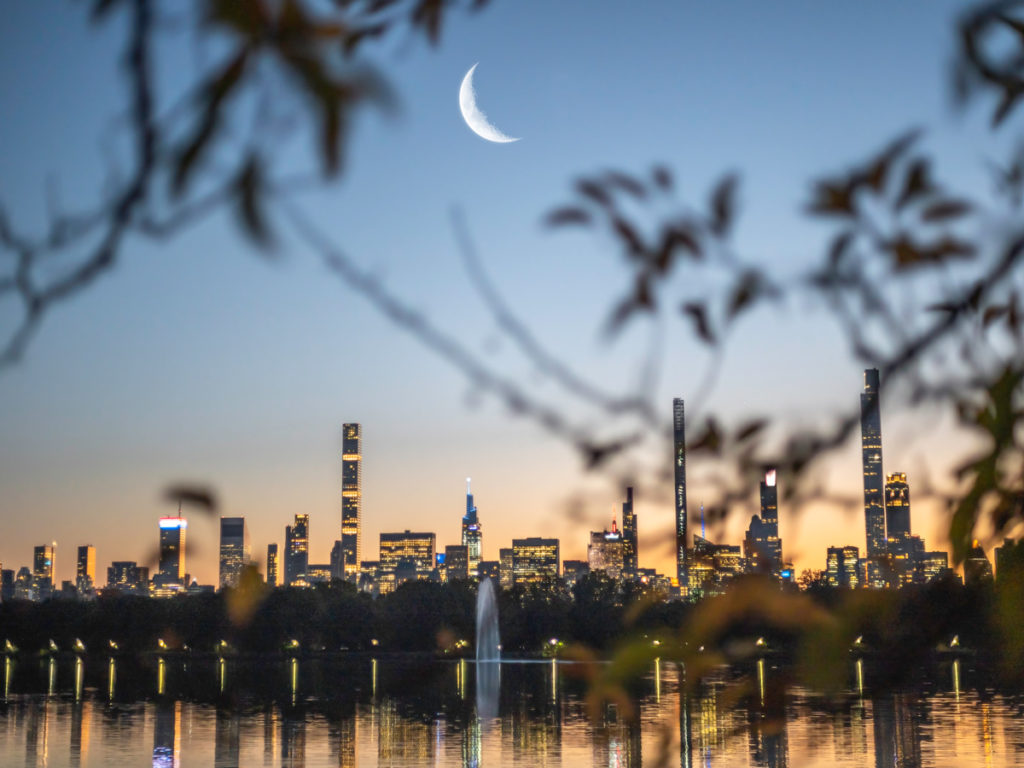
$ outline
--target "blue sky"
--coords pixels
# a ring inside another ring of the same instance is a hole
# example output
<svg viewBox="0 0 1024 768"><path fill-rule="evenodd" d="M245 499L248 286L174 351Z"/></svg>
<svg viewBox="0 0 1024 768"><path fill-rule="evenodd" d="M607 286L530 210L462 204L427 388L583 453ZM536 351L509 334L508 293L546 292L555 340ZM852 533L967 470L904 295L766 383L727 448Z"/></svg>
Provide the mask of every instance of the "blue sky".
<svg viewBox="0 0 1024 768"><path fill-rule="evenodd" d="M981 161L988 151L983 115L953 116L946 81L955 15L962 2L758 3L495 2L485 12L451 19L438 49L405 40L386 44L373 55L395 86L401 107L397 118L365 113L357 123L342 181L301 199L303 210L395 293L503 369L530 380L530 366L517 362L464 277L449 220L454 206L464 212L488 271L529 325L564 358L611 388L630 383L644 336L639 326L608 345L598 332L627 275L608 240L579 233L551 233L540 224L545 210L569 200L573 178L612 167L641 174L661 162L675 171L681 199L699 204L716 178L733 169L744 178L738 249L782 277L805 269L827 234L801 215L810 179L862 158L908 126L924 126L944 177L972 191L985 189ZM562 515L567 496L581 489L607 492L607 484L581 473L574 453L489 399L468 406L466 381L326 273L294 240L272 260L256 255L230 216L219 216L167 243L130 242L116 271L49 315L23 362L0 377L0 506L5 524L0 559L5 568L29 563L32 544L58 540L60 577L70 578L73 546L93 542L102 568L113 559L143 558L155 546L161 487L175 479L206 480L219 490L226 514L245 514L260 556L297 511L312 514L313 560L324 561L340 525L340 423L360 420L366 437L363 559L375 558L378 531L408 528L437 530L440 544L456 542L465 476L473 475L488 559L514 535L559 534L565 557L585 557L585 529ZM104 136L117 109L116 30L87 28L82 4L49 1L8 8L0 36L0 201L24 221L43 221L49 184L69 208L97 194ZM711 402L734 415L765 408L788 418L855 404L861 376L832 327L794 304L741 329ZM830 514L790 532L782 509L782 536L802 567L823 567L825 543L864 543L862 520ZM675 331L665 343L663 402L696 389L707 355ZM524 140L508 145L489 144L470 133L458 114L457 86L476 61L479 104L500 129ZM657 536L672 525L669 504L640 502L641 563L669 567ZM912 427L887 414L886 470L907 469L925 455ZM190 570L204 582L215 579L214 525L197 520L191 532L201 547ZM189 72L191 50L166 50L161 74L172 88ZM857 490L856 452L849 452L832 477L840 490ZM613 493L584 510L595 525L609 517ZM914 528L933 539L941 521L918 515Z"/></svg>

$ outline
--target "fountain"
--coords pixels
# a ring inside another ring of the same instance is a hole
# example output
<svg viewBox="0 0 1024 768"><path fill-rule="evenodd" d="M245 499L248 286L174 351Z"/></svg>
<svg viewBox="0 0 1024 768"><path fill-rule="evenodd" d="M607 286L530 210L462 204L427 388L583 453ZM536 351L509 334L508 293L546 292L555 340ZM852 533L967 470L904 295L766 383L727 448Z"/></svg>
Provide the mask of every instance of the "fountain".
<svg viewBox="0 0 1024 768"><path fill-rule="evenodd" d="M477 601L476 628L476 663L477 713L481 722L488 723L498 715L498 698L500 686L500 660L501 649L498 622L498 613L494 586L490 578L485 578L479 585Z"/></svg>
<svg viewBox="0 0 1024 768"><path fill-rule="evenodd" d="M498 622L498 613L494 587L490 578L485 578L480 583L478 591L476 617L476 659L477 663L486 662L499 662L501 649Z"/></svg>

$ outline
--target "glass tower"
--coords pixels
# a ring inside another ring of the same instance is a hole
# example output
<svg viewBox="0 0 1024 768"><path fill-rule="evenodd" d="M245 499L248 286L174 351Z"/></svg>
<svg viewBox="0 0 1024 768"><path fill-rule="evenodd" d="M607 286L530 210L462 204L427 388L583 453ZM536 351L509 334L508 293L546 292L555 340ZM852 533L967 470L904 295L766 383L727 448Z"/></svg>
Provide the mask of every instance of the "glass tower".
<svg viewBox="0 0 1024 768"><path fill-rule="evenodd" d="M309 535L309 515L296 514L294 518L294 525L286 527L285 576L285 584L289 586L305 584L305 579L308 567Z"/></svg>
<svg viewBox="0 0 1024 768"><path fill-rule="evenodd" d="M482 531L470 484L470 478L467 478L466 499L466 510L462 520L462 533L461 542L463 546L467 547L469 562L469 576L477 576L481 558L482 540Z"/></svg>
<svg viewBox="0 0 1024 768"><path fill-rule="evenodd" d="M862 456L866 535L867 583L869 587L885 587L885 580L881 563L887 553L882 464L882 444L879 399L879 370L867 368L864 372L864 392L860 395L861 409Z"/></svg>
<svg viewBox="0 0 1024 768"><path fill-rule="evenodd" d="M282 586L280 574L280 568L278 548L278 543L272 543L268 545L267 556L267 584L272 587Z"/></svg>
<svg viewBox="0 0 1024 768"><path fill-rule="evenodd" d="M249 560L249 548L248 533L244 517L221 517L220 522L219 581L220 589L237 586L242 568Z"/></svg>
<svg viewBox="0 0 1024 768"><path fill-rule="evenodd" d="M688 585L687 572L687 520L685 447L685 421L684 402L682 398L674 398L673 403L674 467L675 500L677 577L681 591L684 595Z"/></svg>
<svg viewBox="0 0 1024 768"><path fill-rule="evenodd" d="M626 500L622 505L622 537L623 571L626 576L636 576L638 569L638 557L637 538L636 517L633 507L633 487L626 487Z"/></svg>
<svg viewBox="0 0 1024 768"><path fill-rule="evenodd" d="M342 565L344 577L348 580L355 581L358 575L361 556L360 539L361 495L361 426L357 423L345 423L343 427L342 480L342 516L341 531Z"/></svg>
<svg viewBox="0 0 1024 768"><path fill-rule="evenodd" d="M78 546L77 555L76 578L76 587L81 592L87 592L93 590L96 585L96 550L94 546L90 545Z"/></svg>
<svg viewBox="0 0 1024 768"><path fill-rule="evenodd" d="M160 554L158 574L159 580L162 584L173 584L184 585L186 571L185 566L185 554L187 521L181 517L164 517L159 520L160 536Z"/></svg>

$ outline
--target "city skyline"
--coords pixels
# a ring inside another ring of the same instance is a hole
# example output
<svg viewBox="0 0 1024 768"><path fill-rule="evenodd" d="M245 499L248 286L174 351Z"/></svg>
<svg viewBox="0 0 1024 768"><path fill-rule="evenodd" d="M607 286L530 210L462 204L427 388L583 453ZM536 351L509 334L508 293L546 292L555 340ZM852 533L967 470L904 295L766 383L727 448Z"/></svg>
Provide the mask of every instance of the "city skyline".
<svg viewBox="0 0 1024 768"><path fill-rule="evenodd" d="M506 549L499 546L499 557L492 560L483 557L481 522L468 477L466 481L465 509L461 519L460 545L437 541L436 533L380 532L379 560L348 565L352 555L359 551L362 525L361 504L362 429L359 423L343 424L341 538L334 541L330 565L310 562L310 515L296 513L293 524L284 528L284 575L278 574L277 542L270 542L261 572L272 585L306 585L335 577L357 582L368 575L375 590L392 591L399 582L411 576L397 573L402 568L412 568L411 578L421 578L440 565L445 574L447 558L452 556L454 571L475 578L482 572L482 563L503 563ZM850 579L842 562L857 557L858 546L844 543L827 547L824 569L808 568L826 573L833 585L899 586L919 578L921 570L935 575L947 566L946 552L926 551L923 538L911 532L910 489L906 472L883 472L878 369L863 371L864 392L860 397L865 533L864 558L858 560L861 573ZM701 535L687 539L684 399L673 398L673 507L676 531L676 584L682 594L700 595L726 575L750 570L793 581L796 575L780 536L777 472L774 467L765 468L758 485L759 513L752 517L741 547L706 538L701 504ZM586 551L590 569L607 571L613 578L638 576L641 570L655 574L657 568L642 568L639 552L633 487L627 487L621 507L622 531L613 515L610 530L590 531ZM169 595L199 580L187 570L185 541L188 525L179 505L178 515L159 518L159 560L153 584L157 594ZM237 585L242 565L252 561L246 518L220 516L218 588ZM34 547L32 574L46 595L63 581L55 576L56 542ZM78 546L75 585L95 586L95 545ZM529 538L512 540L512 566L515 571L517 542L553 541L555 549L553 572L561 577L560 538ZM121 582L124 570L113 560L108 581L112 584ZM372 573L363 573L363 565L372 566ZM691 552L696 572L691 575Z"/></svg>

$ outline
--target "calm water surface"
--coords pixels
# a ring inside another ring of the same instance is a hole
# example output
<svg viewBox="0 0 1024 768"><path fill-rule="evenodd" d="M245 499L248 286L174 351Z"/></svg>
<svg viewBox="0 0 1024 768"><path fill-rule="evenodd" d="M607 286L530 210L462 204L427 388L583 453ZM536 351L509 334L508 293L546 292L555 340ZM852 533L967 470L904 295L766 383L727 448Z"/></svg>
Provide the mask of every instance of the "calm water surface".
<svg viewBox="0 0 1024 768"><path fill-rule="evenodd" d="M872 693L870 670L851 661L850 689L839 702L829 702L798 689L776 694L783 671L766 662L728 671L688 693L680 667L659 661L620 705L604 707L591 719L579 667L551 663L507 664L478 690L477 671L473 663L354 657L341 660L196 661L144 659L25 659L4 661L0 707L0 766L436 766L776 766L992 766L996 768L1024 765L1024 697L997 694L967 660L937 665L917 686L897 693ZM627 718L625 708L634 707L637 718ZM481 722L478 711L497 715Z"/></svg>

